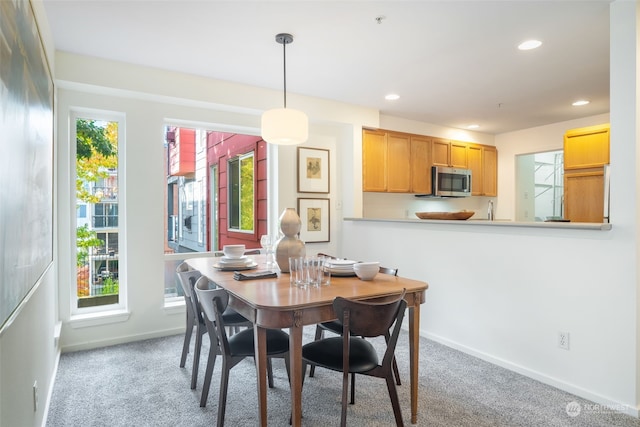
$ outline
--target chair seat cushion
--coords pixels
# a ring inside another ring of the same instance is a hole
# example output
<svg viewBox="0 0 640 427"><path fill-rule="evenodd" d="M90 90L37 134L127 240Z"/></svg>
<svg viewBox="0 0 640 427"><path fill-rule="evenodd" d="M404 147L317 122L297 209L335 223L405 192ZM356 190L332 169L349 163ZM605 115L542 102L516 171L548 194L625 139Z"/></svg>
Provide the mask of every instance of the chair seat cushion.
<svg viewBox="0 0 640 427"><path fill-rule="evenodd" d="M252 356L255 354L254 341L254 332L253 327L249 329L245 329L227 338L232 356ZM266 329L267 353L268 355L285 353L289 348L289 335L282 330Z"/></svg>
<svg viewBox="0 0 640 427"><path fill-rule="evenodd" d="M319 366L338 371L343 371L343 337L333 337L308 343L302 347L302 358L309 363ZM353 372L357 373L366 372L378 366L378 356L372 344L366 340L352 336L350 340L349 361L349 372Z"/></svg>
<svg viewBox="0 0 640 427"><path fill-rule="evenodd" d="M246 318L234 310L228 307L222 314L222 318L224 322L225 326L231 326L243 324L250 322Z"/></svg>

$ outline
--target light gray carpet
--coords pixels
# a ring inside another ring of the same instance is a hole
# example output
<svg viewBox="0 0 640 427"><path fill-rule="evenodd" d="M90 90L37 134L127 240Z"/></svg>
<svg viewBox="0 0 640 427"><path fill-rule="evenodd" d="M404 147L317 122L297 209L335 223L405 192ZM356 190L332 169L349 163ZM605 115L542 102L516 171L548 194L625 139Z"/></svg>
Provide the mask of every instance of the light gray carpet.
<svg viewBox="0 0 640 427"><path fill-rule="evenodd" d="M220 370L218 359L207 407L200 408L199 403L209 343L206 337L197 390L189 389L191 358L190 354L186 368L178 368L183 340L181 335L61 355L48 416L47 426L215 426ZM420 338L419 396L419 426L603 426L640 426L638 419L599 406L567 393L426 339ZM341 374L317 368L315 378L306 378L303 390L303 426L339 426L340 408ZM356 388L356 404L349 408L347 422L349 426L395 426L391 406L383 380L358 376ZM257 422L257 391L253 361L248 358L231 371L225 422L227 426L255 426ZM274 360L275 388L268 391L269 426L289 426L290 395L282 360ZM405 424L410 426L410 406L408 374L408 336L403 330L396 354L403 383L398 389ZM572 402L579 403L580 414L572 417L567 414L567 405ZM313 328L306 327L304 336L305 342L312 340Z"/></svg>

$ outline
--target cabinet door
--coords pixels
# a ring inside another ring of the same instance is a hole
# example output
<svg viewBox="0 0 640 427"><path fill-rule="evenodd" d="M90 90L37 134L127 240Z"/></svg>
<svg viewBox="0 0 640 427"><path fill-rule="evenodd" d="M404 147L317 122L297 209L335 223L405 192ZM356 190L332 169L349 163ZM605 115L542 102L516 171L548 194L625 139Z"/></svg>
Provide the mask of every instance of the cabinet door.
<svg viewBox="0 0 640 427"><path fill-rule="evenodd" d="M450 160L449 156L450 150L450 141L437 138L432 138L432 164L435 166L450 166Z"/></svg>
<svg viewBox="0 0 640 427"><path fill-rule="evenodd" d="M604 171L601 169L587 172L566 173L564 176L564 217L573 222L585 222L602 223L604 219Z"/></svg>
<svg viewBox="0 0 640 427"><path fill-rule="evenodd" d="M387 135L387 185L386 187L388 192L409 192L411 184L411 153L410 136L407 134L388 132Z"/></svg>
<svg viewBox="0 0 640 427"><path fill-rule="evenodd" d="M564 140L564 166L565 170L599 167L609 163L609 125L607 124L570 130L565 133Z"/></svg>
<svg viewBox="0 0 640 427"><path fill-rule="evenodd" d="M411 138L411 182L412 180L411 190L413 193L424 194L431 194L431 168L432 162L431 158L432 152L432 142L430 138L412 135Z"/></svg>
<svg viewBox="0 0 640 427"><path fill-rule="evenodd" d="M363 191L378 192L382 192L386 191L387 149L386 132L370 130L363 130L363 159L362 163L363 179Z"/></svg>
<svg viewBox="0 0 640 427"><path fill-rule="evenodd" d="M450 166L460 168L468 168L467 155L467 143L456 142L452 141L450 145Z"/></svg>
<svg viewBox="0 0 640 427"><path fill-rule="evenodd" d="M467 168L471 170L472 178L471 177L472 187L472 195L483 195L484 193L483 185L484 181L483 174L483 158L482 160L483 148L479 145L470 145L467 146Z"/></svg>
<svg viewBox="0 0 640 427"><path fill-rule="evenodd" d="M483 167L483 194L486 196L497 196L497 151L496 147L486 146L483 149L482 159Z"/></svg>

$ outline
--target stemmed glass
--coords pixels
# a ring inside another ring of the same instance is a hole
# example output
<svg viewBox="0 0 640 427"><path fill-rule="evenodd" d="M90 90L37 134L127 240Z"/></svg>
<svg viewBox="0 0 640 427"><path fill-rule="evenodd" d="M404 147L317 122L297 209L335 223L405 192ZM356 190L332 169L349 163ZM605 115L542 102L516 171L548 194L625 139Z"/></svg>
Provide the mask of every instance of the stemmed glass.
<svg viewBox="0 0 640 427"><path fill-rule="evenodd" d="M275 267L275 262L273 254L273 246L275 242L273 238L269 235L261 235L260 243L265 252L266 256L266 269L270 269Z"/></svg>

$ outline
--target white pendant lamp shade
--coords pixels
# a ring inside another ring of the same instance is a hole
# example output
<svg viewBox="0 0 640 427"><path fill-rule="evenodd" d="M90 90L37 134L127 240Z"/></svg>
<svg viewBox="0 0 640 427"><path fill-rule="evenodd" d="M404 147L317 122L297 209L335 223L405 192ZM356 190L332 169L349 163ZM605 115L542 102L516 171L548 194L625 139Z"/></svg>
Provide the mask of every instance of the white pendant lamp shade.
<svg viewBox="0 0 640 427"><path fill-rule="evenodd" d="M283 72L284 91L283 89L284 108L278 108L265 111L262 116L261 125L261 134L263 139L268 143L278 145L294 145L304 143L308 138L308 118L306 114L298 110L291 109L287 109L286 96L286 45L293 42L293 35L286 33L278 33L275 38L276 42L283 45Z"/></svg>
<svg viewBox="0 0 640 427"><path fill-rule="evenodd" d="M268 143L279 145L294 145L304 143L308 138L308 118L306 114L298 110L286 108L270 109L262 114L261 129L262 138Z"/></svg>

